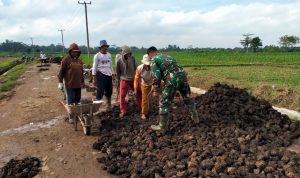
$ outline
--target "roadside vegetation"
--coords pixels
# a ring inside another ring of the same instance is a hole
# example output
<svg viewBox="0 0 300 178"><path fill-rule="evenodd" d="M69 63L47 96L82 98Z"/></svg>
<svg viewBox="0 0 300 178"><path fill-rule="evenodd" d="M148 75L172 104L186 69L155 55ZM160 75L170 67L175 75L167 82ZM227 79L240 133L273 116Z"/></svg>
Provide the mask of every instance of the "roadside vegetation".
<svg viewBox="0 0 300 178"><path fill-rule="evenodd" d="M8 71L4 74L0 76L0 99L1 99L6 96L7 92L11 91L14 87L16 85L17 81L22 74L26 71L28 64L27 64L21 63L23 64L18 65L10 70ZM7 60L3 59L1 59L0 62L0 66L6 66L3 64L7 64ZM9 62L8 65L10 64Z"/></svg>

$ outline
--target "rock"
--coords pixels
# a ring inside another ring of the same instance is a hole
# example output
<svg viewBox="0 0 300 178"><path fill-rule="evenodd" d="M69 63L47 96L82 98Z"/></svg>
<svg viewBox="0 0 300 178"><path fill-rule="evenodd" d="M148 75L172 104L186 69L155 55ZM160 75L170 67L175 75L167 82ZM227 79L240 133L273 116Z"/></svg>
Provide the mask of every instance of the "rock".
<svg viewBox="0 0 300 178"><path fill-rule="evenodd" d="M167 167L171 169L175 167L177 165L175 163L171 161L167 161Z"/></svg>
<svg viewBox="0 0 300 178"><path fill-rule="evenodd" d="M265 168L266 164L266 162L262 160L259 160L258 162L257 160L255 164L257 168L261 170Z"/></svg>

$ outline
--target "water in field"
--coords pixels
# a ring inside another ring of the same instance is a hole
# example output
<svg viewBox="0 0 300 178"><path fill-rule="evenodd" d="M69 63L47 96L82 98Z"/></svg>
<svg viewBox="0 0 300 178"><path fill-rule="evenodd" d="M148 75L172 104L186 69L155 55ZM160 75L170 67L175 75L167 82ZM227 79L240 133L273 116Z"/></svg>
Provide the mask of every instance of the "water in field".
<svg viewBox="0 0 300 178"><path fill-rule="evenodd" d="M35 131L44 128L49 128L57 124L62 121L66 117L62 115L63 116L58 116L53 119L46 121L42 122L30 123L17 128L10 129L0 132L0 136L12 135L19 134L28 133L26 132Z"/></svg>

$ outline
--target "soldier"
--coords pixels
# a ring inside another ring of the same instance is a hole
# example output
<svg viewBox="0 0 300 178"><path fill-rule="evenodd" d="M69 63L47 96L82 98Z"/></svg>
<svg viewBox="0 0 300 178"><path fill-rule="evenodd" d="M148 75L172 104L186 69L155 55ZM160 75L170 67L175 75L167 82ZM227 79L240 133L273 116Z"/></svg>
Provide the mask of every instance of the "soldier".
<svg viewBox="0 0 300 178"><path fill-rule="evenodd" d="M198 113L197 112L195 103L191 95L190 88L188 83L186 74L182 67L178 65L175 59L168 55L158 54L158 50L153 46L147 49L148 56L151 60L151 69L153 73L154 80L153 81L154 96L159 96L160 84L162 79L164 82L164 84L162 92L160 96L159 111L159 115L160 119L158 125L151 125L151 129L159 131L165 133L167 129L168 115L168 111L172 104L175 95L177 90L179 91L183 98L185 104L189 106L189 110L191 114L191 116L195 123L199 123Z"/></svg>

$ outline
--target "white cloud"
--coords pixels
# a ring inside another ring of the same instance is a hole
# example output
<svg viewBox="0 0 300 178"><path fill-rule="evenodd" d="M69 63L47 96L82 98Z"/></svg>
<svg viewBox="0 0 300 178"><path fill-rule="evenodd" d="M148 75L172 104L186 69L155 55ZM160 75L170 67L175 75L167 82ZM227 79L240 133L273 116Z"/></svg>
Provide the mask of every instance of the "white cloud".
<svg viewBox="0 0 300 178"><path fill-rule="evenodd" d="M223 3L226 1L219 1L221 5L211 3L211 1L184 1L182 0L149 2L144 0L130 1L118 0L114 1L104 0L93 0L92 5L88 5L88 15L90 38L90 46L96 46L100 39L106 39L112 44L122 45L124 44L147 47L151 45L155 45L159 47L163 47L169 44L176 44L182 47L186 47L190 45L201 47L231 47L240 46L239 42L243 34L249 32L258 35L263 41L263 45L276 44L279 37L286 34L299 36L300 2L296 1L278 1L276 2L268 1L241 3L232 0L231 3ZM66 45L74 41L80 44L86 44L86 39L84 9L83 5L78 5L76 0L61 1L57 0L48 1L34 0L24 0L20 1L14 0L0 1L0 2L1 9L0 14L0 23L1 27L0 36L0 41L7 39L26 42L31 35L36 38L36 43L41 44L60 43L60 34L57 30L62 28L66 30L64 33Z"/></svg>

